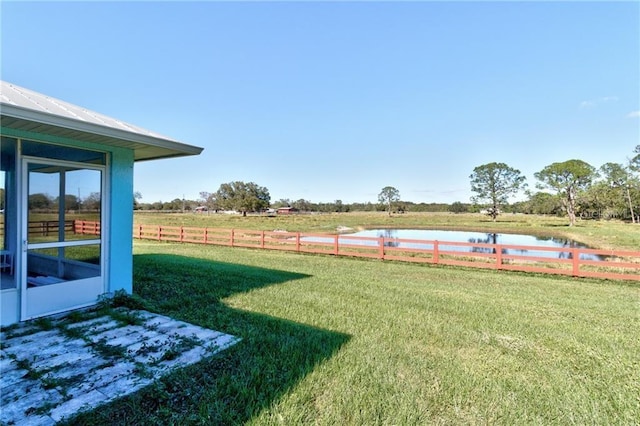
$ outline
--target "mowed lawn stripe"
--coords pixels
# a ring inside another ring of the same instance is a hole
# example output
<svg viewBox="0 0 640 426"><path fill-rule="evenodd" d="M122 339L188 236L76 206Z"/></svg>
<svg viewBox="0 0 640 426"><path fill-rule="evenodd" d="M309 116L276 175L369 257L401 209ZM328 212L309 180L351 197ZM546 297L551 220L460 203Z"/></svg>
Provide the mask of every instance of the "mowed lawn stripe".
<svg viewBox="0 0 640 426"><path fill-rule="evenodd" d="M162 389L149 389L111 405L98 416L76 420L96 423L125 423L123 419L138 419L142 422L281 424L635 424L640 417L640 338L640 288L637 284L388 262L221 247L135 242L135 291L151 309L243 338L236 348L165 379Z"/></svg>

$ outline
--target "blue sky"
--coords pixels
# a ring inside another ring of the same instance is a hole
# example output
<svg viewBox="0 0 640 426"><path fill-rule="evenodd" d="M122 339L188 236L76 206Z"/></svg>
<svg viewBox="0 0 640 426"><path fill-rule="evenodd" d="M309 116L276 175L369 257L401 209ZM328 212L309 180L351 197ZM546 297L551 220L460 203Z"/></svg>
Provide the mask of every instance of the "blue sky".
<svg viewBox="0 0 640 426"><path fill-rule="evenodd" d="M302 198L315 202L376 202L379 191L386 185L397 187L403 200L418 202L469 201L469 176L474 167L497 160L520 170L534 186L533 173L554 162L577 158L598 167L606 162L623 162L640 142L640 4L636 2L450 2L190 2L85 2L51 3L1 2L1 79L102 113L206 149L199 157L136 163L135 186L146 202L179 198L197 199L200 191L215 192L221 183L237 180L252 181L268 188L273 200Z"/></svg>

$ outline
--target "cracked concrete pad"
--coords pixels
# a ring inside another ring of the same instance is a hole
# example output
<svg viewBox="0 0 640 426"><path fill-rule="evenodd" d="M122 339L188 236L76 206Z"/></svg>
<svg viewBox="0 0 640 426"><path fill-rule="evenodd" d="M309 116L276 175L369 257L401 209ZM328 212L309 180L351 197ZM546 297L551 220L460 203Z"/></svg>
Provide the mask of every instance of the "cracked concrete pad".
<svg viewBox="0 0 640 426"><path fill-rule="evenodd" d="M74 321L63 318L52 320L45 331L33 322L3 330L0 335L0 422L4 424L27 425L52 425L81 411L90 410L119 397L135 392L175 369L195 363L227 348L239 341L236 337L145 311L131 311L121 308L116 311L133 319L136 324L123 324L117 320L117 315L99 315L91 310L83 314L87 318Z"/></svg>

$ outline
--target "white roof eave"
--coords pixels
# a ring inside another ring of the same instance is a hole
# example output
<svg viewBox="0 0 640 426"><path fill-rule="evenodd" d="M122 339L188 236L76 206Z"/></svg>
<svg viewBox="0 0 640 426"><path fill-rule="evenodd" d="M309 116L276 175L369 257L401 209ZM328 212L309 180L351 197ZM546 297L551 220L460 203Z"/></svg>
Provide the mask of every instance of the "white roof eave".
<svg viewBox="0 0 640 426"><path fill-rule="evenodd" d="M71 132L72 137L76 137L79 141L88 134L100 136L104 138L101 143L123 146L123 142L134 150L135 161L182 156L197 155L202 152L203 148L182 143L146 130L76 106L2 81L2 92L0 96L0 116L10 118L26 126L31 122L43 126L51 126L51 131L63 129ZM18 131L21 126L16 124Z"/></svg>
<svg viewBox="0 0 640 426"><path fill-rule="evenodd" d="M173 151L173 155L163 155L157 158L162 158L170 156L199 155L203 150L203 148L185 144L171 140L122 130L54 115L17 106L3 103L0 107L1 114L5 116L37 123L72 130L100 135L106 137L159 148L166 150Z"/></svg>

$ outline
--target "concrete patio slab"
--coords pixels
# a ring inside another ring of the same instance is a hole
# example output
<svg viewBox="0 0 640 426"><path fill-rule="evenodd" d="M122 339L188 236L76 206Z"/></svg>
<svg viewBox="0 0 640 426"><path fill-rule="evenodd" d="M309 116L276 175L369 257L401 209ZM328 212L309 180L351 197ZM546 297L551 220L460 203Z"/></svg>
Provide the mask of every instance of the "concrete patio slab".
<svg viewBox="0 0 640 426"><path fill-rule="evenodd" d="M73 316L31 322L4 329L0 334L0 422L4 424L25 425L52 425L81 411L94 409L100 405L136 391L174 370L200 361L231 346L240 340L236 337L149 312L118 308L106 314L89 311Z"/></svg>

